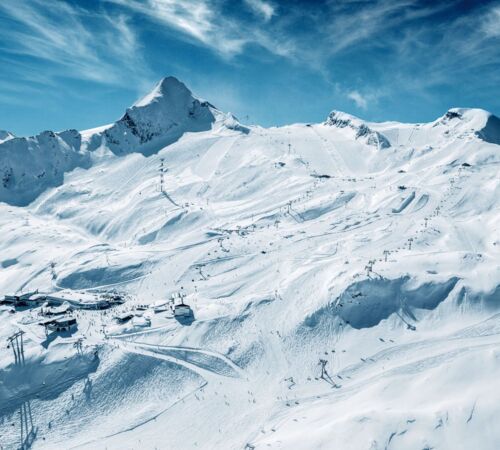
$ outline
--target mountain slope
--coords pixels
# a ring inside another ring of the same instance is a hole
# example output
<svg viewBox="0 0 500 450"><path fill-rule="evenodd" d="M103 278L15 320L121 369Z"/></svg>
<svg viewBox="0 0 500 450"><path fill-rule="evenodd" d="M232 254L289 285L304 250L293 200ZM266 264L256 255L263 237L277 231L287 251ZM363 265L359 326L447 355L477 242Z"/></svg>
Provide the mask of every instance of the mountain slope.
<svg viewBox="0 0 500 450"><path fill-rule="evenodd" d="M371 449L458 448L464 443L494 450L500 438L496 424L500 367L500 287L499 184L500 146L495 141L497 118L482 110L454 109L430 124L369 123L336 111L322 124L299 124L277 128L245 127L232 117L193 97L177 80L166 79L114 124L76 134L71 146L60 134L45 138L55 151L39 165L69 160L64 177L39 186L14 183L3 191L0 205L1 259L0 291L7 293L35 290L92 294L113 288L126 293L130 300L116 311L125 311L138 304L154 304L181 290L194 311L194 322L182 322L151 311L151 327L136 318L127 325L118 325L111 319L115 312L80 312L78 334L47 343L35 322L37 311L0 312L2 338L20 328L26 331L27 370L15 365L10 349L0 348L0 386L18 378L33 389L0 390L0 439L12 447L19 446L19 411L28 401L38 433L33 448L276 448L299 449L314 448ZM46 376L71 380L49 393L26 376L42 367ZM22 143L35 156L45 151L40 138L28 138ZM0 145L5 165L14 165L15 147L4 147L18 138ZM78 336L82 336L88 362L80 362L73 344ZM90 357L98 348L98 362Z"/></svg>

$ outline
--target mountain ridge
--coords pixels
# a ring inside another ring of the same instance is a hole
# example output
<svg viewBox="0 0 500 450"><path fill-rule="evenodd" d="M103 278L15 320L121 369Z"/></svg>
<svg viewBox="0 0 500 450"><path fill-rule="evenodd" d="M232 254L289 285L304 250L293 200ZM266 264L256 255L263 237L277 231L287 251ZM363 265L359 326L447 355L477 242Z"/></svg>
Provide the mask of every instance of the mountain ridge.
<svg viewBox="0 0 500 450"><path fill-rule="evenodd" d="M223 113L207 101L195 97L185 84L174 77L165 77L159 81L152 91L127 108L123 116L114 123L94 129L81 131L69 130L58 132L46 131L31 137L15 137L10 133L4 131L4 138L0 140L0 200L21 205L28 204L47 188L60 185L64 179L64 174L78 167L89 167L97 149L104 148L117 156L137 152L149 156L180 139L187 132L237 132L249 134L253 128L242 124L230 113ZM414 140L425 127L444 127L444 136L452 132L456 134L471 133L477 138L495 144L500 144L500 119L485 110L465 108L451 108L441 117L427 124L401 124L391 121L392 127L413 127ZM380 150L384 150L397 145L393 138L394 130L387 132L384 123L368 122L346 113L333 110L323 124L340 129L352 130L352 137ZM52 157L48 159L44 151L46 145ZM18 158L23 154L23 162ZM398 141L401 133L397 132ZM28 167L23 166L29 161Z"/></svg>

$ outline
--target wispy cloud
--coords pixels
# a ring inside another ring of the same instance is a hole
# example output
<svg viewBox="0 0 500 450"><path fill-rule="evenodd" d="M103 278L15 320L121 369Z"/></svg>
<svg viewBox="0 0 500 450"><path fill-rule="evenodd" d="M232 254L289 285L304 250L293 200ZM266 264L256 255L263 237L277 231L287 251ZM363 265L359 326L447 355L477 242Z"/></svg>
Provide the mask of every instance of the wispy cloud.
<svg viewBox="0 0 500 450"><path fill-rule="evenodd" d="M347 97L353 101L356 105L358 107L362 109L366 109L368 105L368 100L356 90L348 92Z"/></svg>
<svg viewBox="0 0 500 450"><path fill-rule="evenodd" d="M484 69L491 65L500 66L500 3L477 8L473 14L458 16L449 21L438 23L420 25L407 30L402 38L395 42L397 53L391 69L401 76L403 83L407 83L421 89L442 84L452 84L465 77L472 78L479 76L483 78L483 83L488 83L488 73Z"/></svg>
<svg viewBox="0 0 500 450"><path fill-rule="evenodd" d="M3 25L0 29L0 49L3 54L25 60L30 59L34 64L26 64L23 70L10 65L8 77L12 79L14 75L24 79L36 76L37 81L53 85L55 79L63 77L79 79L114 85L132 81L137 82L144 78L146 69L138 50L140 46L134 31L125 15L112 17L104 12L91 12L62 1L40 0L7 0L0 2L0 13L3 17ZM42 71L40 65L47 62Z"/></svg>
<svg viewBox="0 0 500 450"><path fill-rule="evenodd" d="M272 4L263 0L245 0L245 2L250 9L255 13L263 18L266 22L270 20L276 13L275 8Z"/></svg>
<svg viewBox="0 0 500 450"><path fill-rule="evenodd" d="M365 7L350 12L347 8L349 2L333 2L337 17L330 26L332 33L331 67L347 58L358 58L365 63L355 66L361 75L353 73L352 82L347 79L340 80L345 95L361 109L370 109L371 105L384 98L404 97L408 92L432 103L435 99L435 88L442 89L444 85L453 88L458 82L462 84L461 92L487 88L499 83L493 67L500 69L500 2L479 2L461 15L458 8L460 1L438 2L433 6L421 6L420 2L408 0L399 2L380 1L369 2ZM377 90L374 98L364 92ZM355 89L349 89L349 83L354 83Z"/></svg>
<svg viewBox="0 0 500 450"><path fill-rule="evenodd" d="M324 0L319 7L316 3L306 6L298 2L277 4L277 0L241 0L247 10L253 11L252 15L245 13L245 8L226 9L227 2L215 0L107 0L122 8L123 13L140 14L164 27L166 33L176 29L183 38L194 44L208 48L225 59L243 54L252 46L259 46L273 55L286 58L297 66L303 66L323 74L326 80L343 84L342 92L360 108L367 110L374 101L363 92L375 90L376 86L364 86L353 72L354 85L348 80L338 80L336 67L346 58L360 58L360 52L364 52L368 64L373 65L377 71L368 83L387 83L392 76L399 88L423 90L442 81L447 67L464 65L469 68L485 60L497 57L490 45L483 46L484 40L499 37L500 7L497 3L486 16L482 13L456 17L451 14L462 0L451 0L447 2L425 3L418 0L369 0ZM408 79L421 72L418 82L409 83ZM392 94L390 89L384 89L384 93L377 94L377 98ZM265 24L272 20L272 27ZM447 42L439 36L446 36ZM462 33L467 29L467 37ZM423 73L423 65L427 73Z"/></svg>
<svg viewBox="0 0 500 450"><path fill-rule="evenodd" d="M488 10L483 19L482 30L486 35L487 37L492 38L496 38L500 37L500 4L495 6Z"/></svg>
<svg viewBox="0 0 500 450"><path fill-rule="evenodd" d="M109 2L124 7L129 12L142 14L148 18L167 27L172 28L182 33L180 37L205 46L223 55L232 55L240 53L247 41L238 31L235 23L227 19L217 8L216 4L205 0L192 0L188 2L180 0L108 0Z"/></svg>
<svg viewBox="0 0 500 450"><path fill-rule="evenodd" d="M271 2L263 0L241 0L246 8L253 11L253 15L243 12L245 8L237 7L238 13L228 13L226 2L215 0L192 0L188 2L183 0L105 0L109 3L122 7L124 12L135 14L140 14L163 26L165 33L170 35L172 29L181 33L176 37L207 48L225 59L230 59L245 52L249 46L254 45L261 47L274 55L285 57L294 60L304 59L307 55L307 43L302 41L286 28L290 24L290 18L300 18L300 8L295 7L286 10L289 17L274 23L272 29L266 28L265 23L278 16L276 8Z"/></svg>

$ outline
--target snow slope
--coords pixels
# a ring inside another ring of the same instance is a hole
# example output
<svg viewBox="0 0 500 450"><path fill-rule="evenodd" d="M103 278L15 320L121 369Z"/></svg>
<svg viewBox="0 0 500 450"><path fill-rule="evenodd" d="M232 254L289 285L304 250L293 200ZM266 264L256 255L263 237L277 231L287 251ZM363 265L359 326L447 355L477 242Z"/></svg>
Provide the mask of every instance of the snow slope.
<svg viewBox="0 0 500 450"><path fill-rule="evenodd" d="M136 318L125 326L113 323L114 312L79 311L79 329L74 335L47 339L35 323L38 310L0 311L0 333L2 340L18 329L25 330L25 364L15 364L11 349L0 348L0 443L6 448L18 448L28 429L37 430L32 448L195 449L281 448L288 449L497 449L500 441L498 426L500 363L500 257L499 118L479 109L453 109L429 124L370 123L334 110L323 124L300 124L268 129L241 125L235 118L198 99L179 81L168 77L114 123L100 128L11 139L0 144L1 169L8 179L0 189L0 293L69 290L88 293L117 288L131 297L118 311L125 311L137 304L153 304L182 289L194 311L194 320L179 321L163 313L147 313L151 326ZM83 355L78 355L73 343L83 337Z"/></svg>

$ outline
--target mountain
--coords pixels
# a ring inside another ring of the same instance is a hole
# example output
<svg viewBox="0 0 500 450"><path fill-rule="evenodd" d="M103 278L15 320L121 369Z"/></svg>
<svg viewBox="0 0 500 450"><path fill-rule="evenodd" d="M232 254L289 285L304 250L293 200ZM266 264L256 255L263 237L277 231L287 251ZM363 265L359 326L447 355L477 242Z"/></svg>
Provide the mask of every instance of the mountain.
<svg viewBox="0 0 500 450"><path fill-rule="evenodd" d="M15 205L27 205L42 192L50 187L62 184L64 179L64 173L70 171L79 166L88 168L89 162L88 155L80 151L81 143L81 136L77 130L69 130L59 133L45 131L36 136L27 138L11 138L0 144L0 200Z"/></svg>
<svg viewBox="0 0 500 450"><path fill-rule="evenodd" d="M151 154L159 149L176 141L186 132L196 132L210 130L215 122L224 115L208 102L193 97L192 93L184 84L173 77L168 77L161 80L151 92L126 110L122 118L101 133L94 134L89 144L89 149L92 150L104 144L112 151L120 154L132 152L140 152L144 154Z"/></svg>
<svg viewBox="0 0 500 450"><path fill-rule="evenodd" d="M452 126L456 129L465 127L472 131L479 138L487 142L500 145L500 119L494 115L486 111L478 109L456 108L449 110L439 122L444 125Z"/></svg>
<svg viewBox="0 0 500 450"><path fill-rule="evenodd" d="M0 144L0 165L6 186L0 186L0 294L45 293L75 302L92 301L118 291L127 301L106 311L78 310L78 329L70 336L54 332L46 336L40 322L41 307L0 308L0 340L24 330L24 353L15 360L12 347L0 346L0 442L7 448L19 448L29 429L35 429L33 448L103 448L234 449L269 448L414 449L497 448L500 365L500 236L498 118L484 110L455 108L429 124L373 123L334 110L323 123L268 128L241 125L236 118L193 96L180 81L167 77L114 123L93 130L44 133L34 137L11 139ZM191 306L195 317L175 319L164 304L173 295Z"/></svg>
<svg viewBox="0 0 500 450"><path fill-rule="evenodd" d="M6 141L15 137L12 133L9 132L4 130L0 130L0 144Z"/></svg>
<svg viewBox="0 0 500 450"><path fill-rule="evenodd" d="M391 145L387 138L380 133L372 130L364 123L360 119L345 113L337 111L332 111L326 120L325 125L334 126L340 128L346 128L350 129L355 133L353 138L358 139L363 138L367 144L372 145L382 149L390 147Z"/></svg>
<svg viewBox="0 0 500 450"><path fill-rule="evenodd" d="M122 118L110 125L80 133L74 129L58 133L46 131L36 136L27 138L14 138L10 133L0 134L0 173L2 181L0 188L0 200L14 205L25 206L37 198L39 194L48 188L63 184L64 173L71 171L78 167L88 168L96 150L105 148L109 152L120 155L136 152L146 155L150 155L181 138L185 133L225 129L232 129L248 133L248 129L240 125L234 116L220 112L208 102L195 98L185 85L172 76L161 80L150 93L126 110Z"/></svg>

